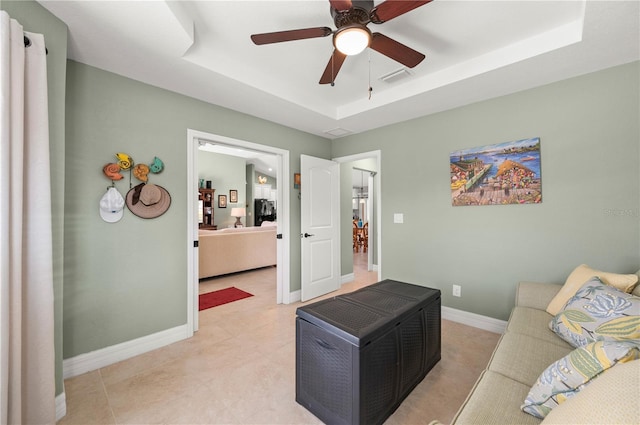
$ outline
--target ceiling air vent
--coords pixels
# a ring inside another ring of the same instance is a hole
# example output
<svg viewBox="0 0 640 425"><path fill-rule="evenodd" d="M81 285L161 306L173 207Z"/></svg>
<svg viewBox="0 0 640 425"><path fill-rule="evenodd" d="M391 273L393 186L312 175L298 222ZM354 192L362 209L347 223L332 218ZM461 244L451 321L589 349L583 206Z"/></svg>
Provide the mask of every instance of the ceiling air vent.
<svg viewBox="0 0 640 425"><path fill-rule="evenodd" d="M379 77L379 80L390 84L409 77L413 74L406 68L401 68Z"/></svg>
<svg viewBox="0 0 640 425"><path fill-rule="evenodd" d="M335 128L335 129L323 131L325 133L335 137L339 137L347 135L352 133L352 131L341 128Z"/></svg>

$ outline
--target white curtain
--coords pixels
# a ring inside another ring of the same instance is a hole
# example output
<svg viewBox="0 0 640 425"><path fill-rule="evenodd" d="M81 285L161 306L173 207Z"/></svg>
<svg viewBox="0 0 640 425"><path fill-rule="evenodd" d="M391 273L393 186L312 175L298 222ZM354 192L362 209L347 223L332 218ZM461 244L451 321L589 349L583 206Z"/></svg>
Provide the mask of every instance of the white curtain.
<svg viewBox="0 0 640 425"><path fill-rule="evenodd" d="M24 33L22 26L4 11L0 11L0 76L1 92L0 115L0 282L0 357L1 407L0 424L55 424L55 376L51 204L46 62L44 38L41 34ZM24 35L30 39L31 46L25 47Z"/></svg>

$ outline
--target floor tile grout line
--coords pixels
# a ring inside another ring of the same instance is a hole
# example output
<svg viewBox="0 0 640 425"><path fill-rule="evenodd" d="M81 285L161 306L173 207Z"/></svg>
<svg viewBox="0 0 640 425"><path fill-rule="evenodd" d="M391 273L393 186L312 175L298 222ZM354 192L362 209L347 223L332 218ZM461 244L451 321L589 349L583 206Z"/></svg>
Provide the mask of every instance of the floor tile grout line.
<svg viewBox="0 0 640 425"><path fill-rule="evenodd" d="M98 373L100 378L100 384L101 382L103 392L107 401L107 405L109 409L114 424L118 425L118 422L110 400L108 391L104 382L104 380L102 374L102 368L97 371L99 372Z"/></svg>

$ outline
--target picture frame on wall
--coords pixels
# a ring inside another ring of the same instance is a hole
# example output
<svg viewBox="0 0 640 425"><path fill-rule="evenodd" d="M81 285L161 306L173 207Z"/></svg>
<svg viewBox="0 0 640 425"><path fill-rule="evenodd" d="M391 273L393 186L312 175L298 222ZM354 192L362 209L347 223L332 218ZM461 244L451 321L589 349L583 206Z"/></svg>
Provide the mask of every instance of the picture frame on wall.
<svg viewBox="0 0 640 425"><path fill-rule="evenodd" d="M232 203L237 203L238 201L238 191L236 190L230 190L229 193L229 202Z"/></svg>
<svg viewBox="0 0 640 425"><path fill-rule="evenodd" d="M296 189L300 189L301 180L301 176L300 173L294 173L294 188Z"/></svg>
<svg viewBox="0 0 640 425"><path fill-rule="evenodd" d="M218 208L227 208L227 195L218 195Z"/></svg>
<svg viewBox="0 0 640 425"><path fill-rule="evenodd" d="M527 139L463 149L450 153L450 185L452 206L506 205L511 204L538 204L542 202L542 188L540 152L540 137L536 137Z"/></svg>

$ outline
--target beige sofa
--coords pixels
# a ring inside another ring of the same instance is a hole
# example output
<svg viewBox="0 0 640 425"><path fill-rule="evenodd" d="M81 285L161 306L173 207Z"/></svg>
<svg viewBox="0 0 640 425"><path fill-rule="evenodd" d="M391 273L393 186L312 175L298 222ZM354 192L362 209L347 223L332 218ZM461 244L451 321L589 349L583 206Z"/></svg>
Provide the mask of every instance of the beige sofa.
<svg viewBox="0 0 640 425"><path fill-rule="evenodd" d="M229 228L218 230L199 230L199 279L264 267L277 265L276 227L264 227Z"/></svg>
<svg viewBox="0 0 640 425"><path fill-rule="evenodd" d="M551 364L575 349L550 330L548 325L553 316L545 311L550 302L563 286L556 284L521 282L517 288L516 303L507 325L506 331L500 340L487 367L480 376L470 394L453 419L453 424L578 424L582 423L605 424L640 423L640 359L616 365L602 373L580 392L555 408L542 420L523 412L520 408L532 387L542 372ZM640 297L640 285L634 289L633 294Z"/></svg>

